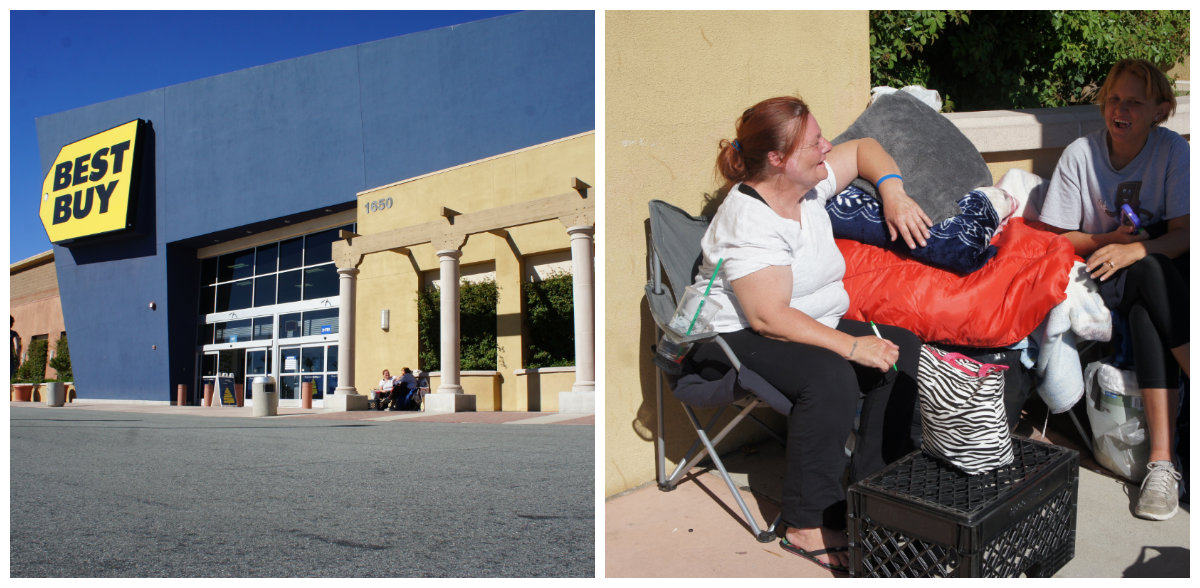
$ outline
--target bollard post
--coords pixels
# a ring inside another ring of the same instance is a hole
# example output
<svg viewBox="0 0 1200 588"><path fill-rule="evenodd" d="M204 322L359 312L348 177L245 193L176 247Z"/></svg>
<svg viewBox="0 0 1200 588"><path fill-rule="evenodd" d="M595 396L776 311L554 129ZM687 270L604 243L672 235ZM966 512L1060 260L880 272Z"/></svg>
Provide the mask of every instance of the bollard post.
<svg viewBox="0 0 1200 588"><path fill-rule="evenodd" d="M213 385L210 383L205 383L203 388L204 394L203 406L208 407L212 407L213 389Z"/></svg>
<svg viewBox="0 0 1200 588"><path fill-rule="evenodd" d="M244 405L245 391L244 384L238 383L240 384L235 384L235 389L236 407L243 407Z"/></svg>
<svg viewBox="0 0 1200 588"><path fill-rule="evenodd" d="M312 409L312 391L313 383L310 381L306 381L302 383L302 408L307 409Z"/></svg>
<svg viewBox="0 0 1200 588"><path fill-rule="evenodd" d="M187 401L186 402L187 394L187 384L179 384L177 387L177 406L185 406Z"/></svg>

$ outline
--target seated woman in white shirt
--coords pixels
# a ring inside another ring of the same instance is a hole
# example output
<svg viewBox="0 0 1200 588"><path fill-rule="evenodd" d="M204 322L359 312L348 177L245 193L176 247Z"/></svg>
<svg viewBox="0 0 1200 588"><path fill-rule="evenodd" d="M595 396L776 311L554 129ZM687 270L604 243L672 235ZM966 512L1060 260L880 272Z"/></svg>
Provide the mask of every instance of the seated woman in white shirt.
<svg viewBox="0 0 1200 588"><path fill-rule="evenodd" d="M877 184L891 238L903 238L910 247L924 246L933 222L905 192L896 162L874 139L859 139L832 147L805 103L794 96L766 100L745 111L738 121L736 139L722 142L716 167L731 187L702 240L703 259L695 281L706 284L720 261L720 269L709 293L723 304L714 325L746 365L763 376L795 403L789 422L782 516L787 531L780 545L833 571L845 571L848 562L843 477L846 466L845 446L853 426L860 393L866 393L850 469L850 481L859 480L919 447L920 437L916 382L920 340L906 329L879 324L880 338L868 323L841 319L850 301L842 283L846 265L835 243L825 203L859 175ZM698 345L688 358L690 370L718 377L730 367L714 343Z"/></svg>
<svg viewBox="0 0 1200 588"><path fill-rule="evenodd" d="M383 410L383 400L389 398L397 380L392 377L388 369L384 369L382 373L383 378L380 382L377 389L373 391L373 399L378 410Z"/></svg>

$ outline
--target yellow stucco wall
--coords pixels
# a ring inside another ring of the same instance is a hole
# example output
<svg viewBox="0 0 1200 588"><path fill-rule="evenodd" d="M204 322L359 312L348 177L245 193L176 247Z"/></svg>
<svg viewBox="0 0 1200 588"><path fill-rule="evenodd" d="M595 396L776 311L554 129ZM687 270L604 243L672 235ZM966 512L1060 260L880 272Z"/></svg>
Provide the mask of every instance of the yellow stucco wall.
<svg viewBox="0 0 1200 588"><path fill-rule="evenodd" d="M589 132L370 190L358 195L358 233L364 236L440 220L443 207L466 214L571 192L573 177L595 185L595 132ZM365 394L376 386L385 367L397 376L403 366L418 369L417 296L424 274L436 278L440 269L434 246L427 243L402 251L388 251L365 256L359 266L356 299L355 388ZM499 399L518 397L518 382L513 372L522 367L521 281L527 256L570 250L570 240L564 225L556 220L514 227L506 235L478 234L468 237L460 262L463 273L480 264L494 263L498 294L499 389L477 399L477 410L524 410L515 403L510 407ZM381 328L381 310L389 309L390 325L386 331ZM366 206L373 201L389 203L379 210L368 212Z"/></svg>
<svg viewBox="0 0 1200 588"><path fill-rule="evenodd" d="M719 139L733 137L734 122L744 109L767 97L798 94L810 105L826 137L834 138L861 113L869 101L868 22L867 12L644 12L606 11L605 16L605 262L605 495L610 495L654 480L655 374L648 349L655 331L642 297L646 278L646 224L648 200L662 198L696 215L701 212L706 196L720 186L713 173ZM681 408L667 395L668 454L676 460L691 441L684 434L686 425Z"/></svg>

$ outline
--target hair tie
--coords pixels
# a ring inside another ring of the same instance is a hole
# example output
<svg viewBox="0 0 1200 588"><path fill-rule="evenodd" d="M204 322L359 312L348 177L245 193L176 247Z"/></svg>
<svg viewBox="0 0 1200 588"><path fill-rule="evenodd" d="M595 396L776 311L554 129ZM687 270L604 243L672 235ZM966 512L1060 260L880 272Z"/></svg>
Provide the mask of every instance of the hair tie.
<svg viewBox="0 0 1200 588"><path fill-rule="evenodd" d="M731 143L734 148L739 152L741 152L741 146L739 142L735 139Z"/></svg>

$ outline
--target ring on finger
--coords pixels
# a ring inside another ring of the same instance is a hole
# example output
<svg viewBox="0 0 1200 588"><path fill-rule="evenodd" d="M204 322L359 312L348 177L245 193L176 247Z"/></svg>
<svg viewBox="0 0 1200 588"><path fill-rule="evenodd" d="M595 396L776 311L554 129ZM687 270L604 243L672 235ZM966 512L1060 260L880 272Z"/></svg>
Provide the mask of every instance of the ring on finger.
<svg viewBox="0 0 1200 588"><path fill-rule="evenodd" d="M1114 263L1110 261L1106 261L1105 263L1114 269L1115 269L1115 265Z"/></svg>

